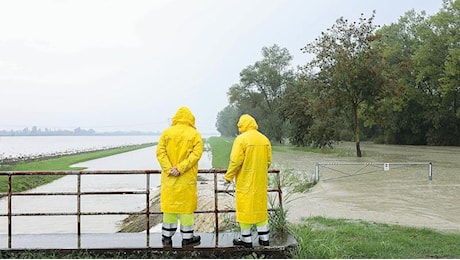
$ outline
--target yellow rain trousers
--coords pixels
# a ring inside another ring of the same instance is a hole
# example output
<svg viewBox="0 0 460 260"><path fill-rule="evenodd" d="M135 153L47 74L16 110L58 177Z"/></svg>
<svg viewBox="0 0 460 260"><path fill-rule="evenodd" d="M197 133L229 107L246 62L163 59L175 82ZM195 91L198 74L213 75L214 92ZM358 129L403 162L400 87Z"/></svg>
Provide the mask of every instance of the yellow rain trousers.
<svg viewBox="0 0 460 260"><path fill-rule="evenodd" d="M158 142L156 153L157 158L162 170L161 176L160 201L162 212L180 214L191 214L197 209L197 182L198 162L202 155L203 149L203 142L201 136L195 127L195 118L189 109L185 107L180 107L172 120L172 126L164 130ZM170 170L175 166L179 170L180 175L176 177L169 174Z"/></svg>
<svg viewBox="0 0 460 260"><path fill-rule="evenodd" d="M238 127L241 134L235 138L232 148L229 165L226 173L224 177L227 181L233 181L235 178L236 215L237 221L241 223L253 224L262 222L268 220L267 201L268 175L268 169L272 161L271 144L269 139L258 131L258 126L254 118L246 114L241 116L238 123Z"/></svg>

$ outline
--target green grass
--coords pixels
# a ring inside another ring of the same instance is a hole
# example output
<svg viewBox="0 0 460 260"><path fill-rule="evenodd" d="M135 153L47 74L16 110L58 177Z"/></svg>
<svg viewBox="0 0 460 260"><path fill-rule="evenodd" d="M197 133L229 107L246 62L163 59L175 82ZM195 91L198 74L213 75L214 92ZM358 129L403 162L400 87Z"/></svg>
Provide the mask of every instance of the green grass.
<svg viewBox="0 0 460 260"><path fill-rule="evenodd" d="M212 167L215 168L226 168L228 167L231 150L234 138L216 137L210 137L206 139L206 142L210 144L211 148L212 156Z"/></svg>
<svg viewBox="0 0 460 260"><path fill-rule="evenodd" d="M44 171L67 170L80 170L85 168L76 168L70 167L71 165L86 161L131 151L148 147L154 145L156 145L153 142L148 144L144 144L110 149L99 151L63 156L50 159L28 162L23 162L10 166L0 166L0 171ZM45 175L43 176L15 176L12 185L13 192L19 192L37 187L41 185L49 183L57 179L62 177L62 175ZM0 192L6 192L8 188L7 176L0 176Z"/></svg>
<svg viewBox="0 0 460 260"><path fill-rule="evenodd" d="M227 168L228 166L231 150L234 138L224 137L211 137L206 139L206 142L210 144L213 157L212 158L212 166L215 168ZM338 153L340 152L335 150L329 149L322 149L306 147L299 147L291 145L285 144L273 144L272 147L273 152L277 152L288 153L293 151L302 152L308 152L328 154L331 153Z"/></svg>
<svg viewBox="0 0 460 260"><path fill-rule="evenodd" d="M379 224L370 222L341 219L331 219L319 217L307 218L302 224L289 224L288 230L296 239L299 246L291 253L293 258L303 259L310 258L378 258L382 259L399 258L415 259L420 258L460 258L460 233L443 233L428 229L408 227L396 225ZM228 163L229 149L231 151L232 139L214 137L209 141L213 155L213 167L225 167ZM273 152L288 152L292 151L317 152L324 152L317 149L297 148L287 145L277 145L273 147ZM294 185L290 175L285 181L290 185Z"/></svg>
<svg viewBox="0 0 460 260"><path fill-rule="evenodd" d="M290 227L292 233L298 241L299 245L297 249L293 254L293 258L360 258L400 259L437 258L460 258L460 233L443 233L428 229L417 228L383 224L379 224L362 221L339 219L329 219L321 217L313 217L307 219L303 224L293 225Z"/></svg>

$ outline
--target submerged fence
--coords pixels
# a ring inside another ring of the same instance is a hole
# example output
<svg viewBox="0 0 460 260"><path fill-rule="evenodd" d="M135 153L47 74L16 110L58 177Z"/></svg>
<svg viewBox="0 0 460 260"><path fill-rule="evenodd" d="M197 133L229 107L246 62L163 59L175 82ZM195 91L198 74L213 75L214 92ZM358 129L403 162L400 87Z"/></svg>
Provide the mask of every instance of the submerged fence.
<svg viewBox="0 0 460 260"><path fill-rule="evenodd" d="M7 197L7 213L0 212L0 217L7 217L8 221L8 229L7 233L8 237L8 248L12 248L12 238L13 234L12 225L15 217L50 216L76 216L75 222L78 248L80 248L82 231L82 216L107 215L145 215L146 227L146 246L149 247L150 225L150 215L163 214L159 211L150 211L151 205L151 191L150 176L156 174L161 174L161 170L126 170L86 171L0 171L0 176L7 176L8 182L8 189L6 193L0 193L0 197ZM49 175L75 175L77 178L76 187L76 191L66 192L13 192L13 177L24 176L40 176ZM13 212L13 197L22 197L25 196L76 196L76 212L27 212L17 213ZM82 211L82 197L90 196L92 195L120 195L124 196L131 195L145 195L145 211ZM145 188L141 190L115 190L93 191L82 191L82 178L91 175L97 175L101 176L114 175L146 175ZM236 191L233 189L221 189L218 184L219 180L218 175L226 172L226 169L199 169L198 174L213 174L214 190L214 208L211 210L205 210L199 209L194 213L214 214L215 218L216 247L218 243L219 223L219 213L234 213L236 209L219 209L219 194L232 194ZM276 187L269 187L267 193L277 193L278 203L277 207L282 207L282 193L280 181L279 170L269 170L268 173L275 174ZM270 207L269 211L276 210Z"/></svg>
<svg viewBox="0 0 460 260"><path fill-rule="evenodd" d="M403 167L420 166L427 166L428 178L431 182L433 176L432 163L430 162L395 162L389 163L369 162L363 163L355 162L319 162L315 164L315 180L317 183L320 179L320 169L323 168L328 169L337 173L338 173L338 176L331 177L330 179L334 178L334 179L354 176L372 173L378 172L382 172L399 169ZM349 166L353 166L353 169L348 171L343 168Z"/></svg>

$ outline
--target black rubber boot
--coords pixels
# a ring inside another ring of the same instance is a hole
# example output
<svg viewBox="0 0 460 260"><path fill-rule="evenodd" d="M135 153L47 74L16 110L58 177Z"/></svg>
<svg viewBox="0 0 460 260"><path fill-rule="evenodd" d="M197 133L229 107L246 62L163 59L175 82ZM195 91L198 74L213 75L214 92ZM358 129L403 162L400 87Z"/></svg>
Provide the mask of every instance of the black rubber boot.
<svg viewBox="0 0 460 260"><path fill-rule="evenodd" d="M268 241L261 240L259 237L259 245L264 246L269 246L269 241L267 240Z"/></svg>
<svg viewBox="0 0 460 260"><path fill-rule="evenodd" d="M199 245L201 240L201 237L199 236L193 236L192 238L188 239L183 239L182 242L182 246L192 246Z"/></svg>
<svg viewBox="0 0 460 260"><path fill-rule="evenodd" d="M162 237L162 243L164 247L172 247L172 239L171 237L163 236Z"/></svg>
<svg viewBox="0 0 460 260"><path fill-rule="evenodd" d="M239 237L238 239L233 239L233 245L238 246L243 246L247 248L252 248L253 246L251 242L246 242L242 241Z"/></svg>

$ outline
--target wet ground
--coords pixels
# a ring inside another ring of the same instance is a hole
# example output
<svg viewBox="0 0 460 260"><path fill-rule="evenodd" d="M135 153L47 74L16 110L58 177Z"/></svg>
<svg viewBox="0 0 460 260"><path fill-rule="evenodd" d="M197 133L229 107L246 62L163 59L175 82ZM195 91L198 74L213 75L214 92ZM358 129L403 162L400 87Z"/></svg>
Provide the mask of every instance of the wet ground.
<svg viewBox="0 0 460 260"><path fill-rule="evenodd" d="M290 254L296 245L294 238L290 235L276 236L271 239L270 246L261 247L256 240L256 234L253 234L253 248L235 247L232 243L233 239L239 235L235 233L221 233L217 236L211 233L198 233L202 239L200 245L183 247L181 244L181 236L176 234L173 238L173 243L172 247L164 247L161 241L161 233L151 233L149 237L144 233L126 233L104 234L97 234L83 234L79 237L74 234L45 234L13 235L11 243L11 248L0 247L0 256L7 258L18 258L25 254L44 255L61 256L64 258L69 255L83 253L85 258L90 256L98 258L120 258L120 255L125 255L131 258L137 256L140 258L154 258L170 256L166 258L244 258L249 255L272 258L290 258ZM8 242L8 237L4 235L0 235L0 245L6 245Z"/></svg>
<svg viewBox="0 0 460 260"><path fill-rule="evenodd" d="M354 158L354 143L341 143L338 148L348 151L349 156L325 155L298 152L294 154L280 153L274 153L274 162L288 168L306 172L310 175L314 175L316 162L390 162L390 169L385 171L382 164L367 166L349 166L333 165L320 169L320 181L309 192L291 195L287 204L289 222L298 223L309 216L321 216L333 218L359 219L381 223L430 228L442 231L453 232L460 232L460 204L457 200L460 196L460 147L399 146L383 145L377 145L370 143L362 143L364 158ZM426 162L427 164L411 166L393 166L391 162ZM433 181L428 180L428 162L432 162L433 168Z"/></svg>
<svg viewBox="0 0 460 260"><path fill-rule="evenodd" d="M162 245L161 238L161 233L152 233L148 236L144 231L137 233L99 233L93 234L89 233L83 234L79 237L75 234L68 233L66 234L31 234L13 235L11 245L11 249L71 249L112 248L158 248L171 249ZM239 234L235 233L220 233L218 237L213 233L197 233L202 239L200 244L192 247L196 249L215 248L233 248L232 240L237 238ZM272 238L270 247L275 248L282 248L291 246L295 244L295 240L288 234L281 236L276 236ZM177 249L184 248L181 243L182 240L180 234L176 234L173 238L173 243L172 248ZM0 235L0 248L5 248L8 243L8 237L5 235ZM253 233L253 247L260 247L257 240L257 235ZM184 247L189 249L191 247Z"/></svg>

